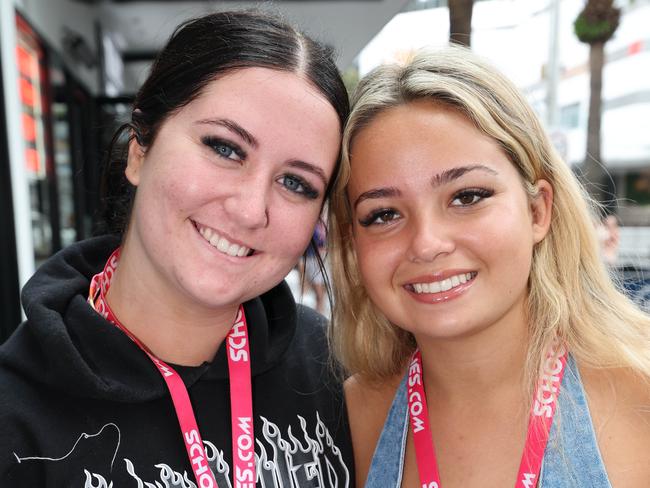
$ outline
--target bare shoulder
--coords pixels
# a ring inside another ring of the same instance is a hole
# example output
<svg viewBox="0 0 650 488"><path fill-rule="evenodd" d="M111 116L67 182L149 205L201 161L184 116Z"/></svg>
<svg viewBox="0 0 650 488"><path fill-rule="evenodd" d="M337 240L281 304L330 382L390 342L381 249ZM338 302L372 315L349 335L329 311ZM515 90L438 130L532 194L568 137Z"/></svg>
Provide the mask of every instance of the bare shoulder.
<svg viewBox="0 0 650 488"><path fill-rule="evenodd" d="M580 368L588 398L589 406L600 450L611 482L614 487L647 487L650 479L650 408L650 378L642 376L628 369L602 369Z"/></svg>
<svg viewBox="0 0 650 488"><path fill-rule="evenodd" d="M356 477L356 486L364 486L376 444L378 440L394 396L401 379L399 376L392 377L380 382L370 382L359 376L355 375L346 380L344 386L345 394L354 452Z"/></svg>

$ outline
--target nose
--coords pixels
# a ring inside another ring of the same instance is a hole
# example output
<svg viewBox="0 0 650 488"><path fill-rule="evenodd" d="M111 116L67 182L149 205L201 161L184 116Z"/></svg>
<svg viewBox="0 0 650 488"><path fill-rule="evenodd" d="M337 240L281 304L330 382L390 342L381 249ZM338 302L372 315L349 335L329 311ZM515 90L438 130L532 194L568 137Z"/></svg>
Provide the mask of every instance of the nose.
<svg viewBox="0 0 650 488"><path fill-rule="evenodd" d="M410 245L408 251L408 256L409 260L415 263L422 262L431 262L440 255L445 254L449 254L454 251L455 247L454 241L452 237L453 231L450 226L437 221L430 217L425 218L421 218L414 224L410 238Z"/></svg>
<svg viewBox="0 0 650 488"><path fill-rule="evenodd" d="M265 228L269 222L269 189L263 181L252 179L241 185L226 199L224 204L226 212L240 225L250 229Z"/></svg>

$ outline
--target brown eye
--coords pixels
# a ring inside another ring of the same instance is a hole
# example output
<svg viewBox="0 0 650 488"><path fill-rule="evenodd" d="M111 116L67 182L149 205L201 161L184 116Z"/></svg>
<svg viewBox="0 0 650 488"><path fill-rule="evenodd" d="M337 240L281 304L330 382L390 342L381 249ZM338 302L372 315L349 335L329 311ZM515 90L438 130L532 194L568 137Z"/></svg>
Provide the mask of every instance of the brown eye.
<svg viewBox="0 0 650 488"><path fill-rule="evenodd" d="M368 227L372 225L379 225L379 226L388 224L400 217L400 215L398 211L391 209L379 209L379 210L372 212L365 218L359 220L359 224L364 227Z"/></svg>
<svg viewBox="0 0 650 488"><path fill-rule="evenodd" d="M466 194L458 197L457 199L461 205L469 205L476 202L474 201L479 197L476 195Z"/></svg>
<svg viewBox="0 0 650 488"><path fill-rule="evenodd" d="M474 189L467 189L460 192L455 195L451 203L452 206L457 207L470 207L478 203L484 199L491 197L494 193L494 191L480 188Z"/></svg>

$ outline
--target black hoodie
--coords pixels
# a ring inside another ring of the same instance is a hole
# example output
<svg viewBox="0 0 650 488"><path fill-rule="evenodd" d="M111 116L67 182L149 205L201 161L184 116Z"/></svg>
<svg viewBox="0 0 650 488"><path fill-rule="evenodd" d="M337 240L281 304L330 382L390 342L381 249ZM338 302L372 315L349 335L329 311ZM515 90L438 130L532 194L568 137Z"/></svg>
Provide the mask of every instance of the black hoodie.
<svg viewBox="0 0 650 488"><path fill-rule="evenodd" d="M0 349L0 487L53 487L196 487L195 482L168 389L151 360L121 331L98 315L86 302L90 278L101 270L118 241L105 236L71 246L45 262L24 288L22 297L27 319ZM250 339L258 487L345 487L353 485L352 452L340 385L332 375L327 357L323 318L310 309L296 305L285 282L245 305ZM212 470L220 488L232 487L230 406L227 361L223 344L212 362L196 367L176 367L187 387Z"/></svg>

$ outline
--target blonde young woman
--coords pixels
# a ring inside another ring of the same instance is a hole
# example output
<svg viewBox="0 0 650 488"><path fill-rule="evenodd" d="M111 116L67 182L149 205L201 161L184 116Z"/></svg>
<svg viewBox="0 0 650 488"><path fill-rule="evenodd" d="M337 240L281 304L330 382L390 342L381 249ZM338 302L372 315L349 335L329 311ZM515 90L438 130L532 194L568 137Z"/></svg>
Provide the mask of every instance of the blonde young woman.
<svg viewBox="0 0 650 488"><path fill-rule="evenodd" d="M368 75L358 86L343 141L343 169L330 207L332 258L337 303L331 337L335 350L351 375L346 388L359 486L376 487L646 487L650 485L650 321L612 283L600 259L590 203L569 167L557 156L533 111L507 79L466 50L451 48L420 53L406 66L383 66Z"/></svg>

